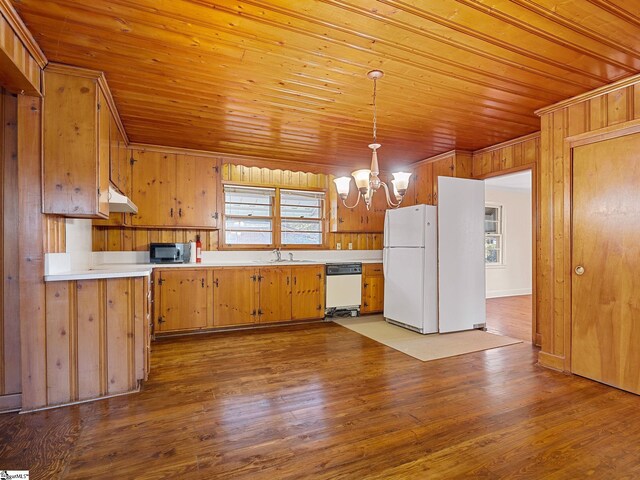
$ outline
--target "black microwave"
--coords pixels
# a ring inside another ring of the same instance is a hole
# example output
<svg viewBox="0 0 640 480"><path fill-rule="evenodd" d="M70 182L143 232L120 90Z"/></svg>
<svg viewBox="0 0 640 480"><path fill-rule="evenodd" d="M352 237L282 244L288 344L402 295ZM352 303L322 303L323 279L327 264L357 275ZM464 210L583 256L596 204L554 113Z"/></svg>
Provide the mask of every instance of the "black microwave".
<svg viewBox="0 0 640 480"><path fill-rule="evenodd" d="M150 243L150 263L188 263L190 259L191 249L189 243Z"/></svg>

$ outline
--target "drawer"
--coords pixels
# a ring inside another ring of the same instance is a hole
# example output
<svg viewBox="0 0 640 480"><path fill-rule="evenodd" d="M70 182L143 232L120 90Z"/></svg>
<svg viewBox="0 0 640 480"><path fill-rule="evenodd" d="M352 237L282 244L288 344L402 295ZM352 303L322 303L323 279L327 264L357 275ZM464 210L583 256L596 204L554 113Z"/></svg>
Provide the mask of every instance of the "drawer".
<svg viewBox="0 0 640 480"><path fill-rule="evenodd" d="M383 267L382 263L378 263L374 264L363 264L363 274L366 276L382 276L383 274Z"/></svg>

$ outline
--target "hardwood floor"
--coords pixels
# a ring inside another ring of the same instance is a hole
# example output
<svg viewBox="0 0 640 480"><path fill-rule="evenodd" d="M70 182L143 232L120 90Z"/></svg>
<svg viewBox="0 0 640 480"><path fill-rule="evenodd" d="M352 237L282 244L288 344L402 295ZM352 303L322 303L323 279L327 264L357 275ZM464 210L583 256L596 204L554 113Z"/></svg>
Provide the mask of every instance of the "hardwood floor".
<svg viewBox="0 0 640 480"><path fill-rule="evenodd" d="M31 479L174 478L326 479L399 478L431 479L506 478L637 478L640 474L640 397L578 377L566 375L536 366L537 349L526 343L424 363L330 322L241 332L230 332L166 339L154 344L151 376L141 393L38 413L0 416L0 468L31 469Z"/></svg>
<svg viewBox="0 0 640 480"><path fill-rule="evenodd" d="M486 299L486 319L487 331L498 333L528 342L532 340L532 295L515 296Z"/></svg>

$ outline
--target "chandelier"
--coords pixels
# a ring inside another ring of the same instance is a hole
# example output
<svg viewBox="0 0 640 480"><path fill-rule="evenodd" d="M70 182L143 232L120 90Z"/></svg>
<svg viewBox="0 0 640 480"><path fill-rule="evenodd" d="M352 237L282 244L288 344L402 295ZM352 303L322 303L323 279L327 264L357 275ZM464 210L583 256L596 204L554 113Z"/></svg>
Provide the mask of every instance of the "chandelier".
<svg viewBox="0 0 640 480"><path fill-rule="evenodd" d="M373 142L367 146L372 149L372 156L370 169L362 169L351 172L360 195L358 195L355 204L350 206L346 202L350 189L351 177L341 177L334 179L337 192L346 208L353 208L357 206L361 197L365 203L367 210L371 208L373 196L382 186L385 193L387 204L390 208L398 208L401 204L408 187L409 179L412 173L401 172L393 173L393 180L391 180L395 202L391 199L389 188L386 183L381 181L378 176L380 172L378 164L377 151L381 146L377 141L377 126L376 93L377 81L383 77L384 73L380 70L372 70L367 73L367 77L373 81Z"/></svg>

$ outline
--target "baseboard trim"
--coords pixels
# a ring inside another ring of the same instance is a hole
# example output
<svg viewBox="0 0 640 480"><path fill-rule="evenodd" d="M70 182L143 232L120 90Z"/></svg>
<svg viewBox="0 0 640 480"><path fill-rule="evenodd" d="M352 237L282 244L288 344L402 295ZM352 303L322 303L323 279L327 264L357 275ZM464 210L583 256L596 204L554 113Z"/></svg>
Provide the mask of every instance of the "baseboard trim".
<svg viewBox="0 0 640 480"><path fill-rule="evenodd" d="M556 370L561 372L565 371L565 357L554 355L546 352L540 351L538 355L538 364L544 367Z"/></svg>
<svg viewBox="0 0 640 480"><path fill-rule="evenodd" d="M7 413L12 412L19 411L22 405L21 398L21 393L5 395L0 396L0 413Z"/></svg>
<svg viewBox="0 0 640 480"><path fill-rule="evenodd" d="M524 289L498 290L490 291L486 292L486 299L493 298L508 297L512 296L531 295L533 290L530 288L526 288Z"/></svg>
<svg viewBox="0 0 640 480"><path fill-rule="evenodd" d="M108 395L88 399L80 400L64 403L53 405L48 405L24 410L20 410L20 414L32 413L42 411L65 407L104 400L138 393L141 391L141 385L142 381L138 380L136 388L134 390Z"/></svg>

